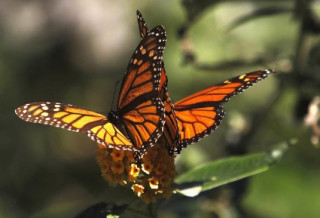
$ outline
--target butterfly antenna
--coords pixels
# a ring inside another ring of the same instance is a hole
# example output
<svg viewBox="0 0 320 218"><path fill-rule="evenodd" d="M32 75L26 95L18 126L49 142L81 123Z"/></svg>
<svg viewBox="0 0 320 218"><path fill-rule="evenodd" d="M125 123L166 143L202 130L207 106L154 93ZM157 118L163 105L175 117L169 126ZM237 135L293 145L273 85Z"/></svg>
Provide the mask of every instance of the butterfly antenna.
<svg viewBox="0 0 320 218"><path fill-rule="evenodd" d="M113 96L111 106L111 110L112 110L114 102L116 90L117 90L117 87L119 83L119 80L118 80L115 85Z"/></svg>

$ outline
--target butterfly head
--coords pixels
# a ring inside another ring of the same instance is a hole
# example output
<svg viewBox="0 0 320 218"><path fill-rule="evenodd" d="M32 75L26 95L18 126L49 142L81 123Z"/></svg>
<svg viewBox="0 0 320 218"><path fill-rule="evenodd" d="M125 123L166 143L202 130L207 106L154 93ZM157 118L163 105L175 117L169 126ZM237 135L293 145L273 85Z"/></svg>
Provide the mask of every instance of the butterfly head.
<svg viewBox="0 0 320 218"><path fill-rule="evenodd" d="M118 112L113 110L111 111L110 111L108 115L108 119L114 124L117 126L119 123L120 125L120 116Z"/></svg>

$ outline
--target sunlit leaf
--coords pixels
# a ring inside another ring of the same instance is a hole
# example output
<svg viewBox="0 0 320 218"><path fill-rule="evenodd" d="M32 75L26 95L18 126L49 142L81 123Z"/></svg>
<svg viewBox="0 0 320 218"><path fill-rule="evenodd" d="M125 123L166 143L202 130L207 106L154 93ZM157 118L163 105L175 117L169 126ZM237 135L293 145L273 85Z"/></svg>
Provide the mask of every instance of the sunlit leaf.
<svg viewBox="0 0 320 218"><path fill-rule="evenodd" d="M263 172L267 170L273 165L277 163L283 156L287 150L289 144L292 144L296 141L292 141L289 143L283 143L279 145L275 148L268 152L248 155L239 157L232 157L223 159L208 163L193 169L181 175L175 180L178 185L176 190L180 193L187 196L192 197L197 195L201 192L244 178L250 176Z"/></svg>

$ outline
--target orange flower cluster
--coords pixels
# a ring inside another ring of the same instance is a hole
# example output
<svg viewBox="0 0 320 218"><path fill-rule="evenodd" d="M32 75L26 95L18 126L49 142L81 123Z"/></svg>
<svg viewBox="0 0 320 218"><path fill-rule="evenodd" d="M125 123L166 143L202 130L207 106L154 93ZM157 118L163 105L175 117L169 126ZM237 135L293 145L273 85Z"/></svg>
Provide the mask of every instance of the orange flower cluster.
<svg viewBox="0 0 320 218"><path fill-rule="evenodd" d="M134 193L139 197L146 202L151 202L155 201L156 197L170 197L173 191L172 186L176 173L174 163L174 156L170 156L162 141L161 142L151 147L146 149L143 155L137 160L135 159L132 151L123 151L115 149L107 148L103 145L99 145L99 148L96 152L97 161L101 169L102 176L107 180L110 185L130 185Z"/></svg>

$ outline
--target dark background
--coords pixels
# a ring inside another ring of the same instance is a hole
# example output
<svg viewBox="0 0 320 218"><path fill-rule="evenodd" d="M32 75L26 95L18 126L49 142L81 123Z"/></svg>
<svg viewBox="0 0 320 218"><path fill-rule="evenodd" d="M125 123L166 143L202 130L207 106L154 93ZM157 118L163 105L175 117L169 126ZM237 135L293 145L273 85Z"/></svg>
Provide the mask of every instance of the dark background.
<svg viewBox="0 0 320 218"><path fill-rule="evenodd" d="M1 124L0 169L2 173L0 184L0 217L72 217L87 207L100 201L111 202L118 204L127 203L135 197L127 187L109 187L100 175L100 170L95 160L96 144L85 136L50 127L23 122L14 113L14 109L22 104L34 101L55 101L72 104L102 113L110 112L116 81L121 81L130 58L139 41L136 10L140 9L150 29L157 25L165 25L168 39L164 59L169 82L169 90L172 100L176 101L193 93L240 74L261 69L272 68L278 72L235 98L225 105L227 114L218 130L201 141L188 147L176 158L177 170L183 172L205 162L228 156L267 151L278 143L295 138L299 142L291 148L281 163L267 172L253 177L248 180L211 191L191 199L174 197L159 208L159 217L211 217L215 215L222 217L234 214L250 217L317 217L320 213L320 154L317 141L311 128L305 126L304 119L310 103L320 92L319 62L320 54L318 13L320 4L307 1L226 1L152 1L31 1L1 0L0 5L0 80Z"/></svg>

